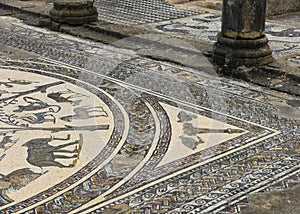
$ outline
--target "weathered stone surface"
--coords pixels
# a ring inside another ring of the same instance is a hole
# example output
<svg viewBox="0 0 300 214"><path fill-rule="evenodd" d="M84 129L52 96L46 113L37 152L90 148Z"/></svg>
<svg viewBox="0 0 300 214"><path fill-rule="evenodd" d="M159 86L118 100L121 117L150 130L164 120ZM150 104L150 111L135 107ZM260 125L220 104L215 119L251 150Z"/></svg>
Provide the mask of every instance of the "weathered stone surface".
<svg viewBox="0 0 300 214"><path fill-rule="evenodd" d="M50 12L50 16L51 20L62 23L73 25L79 25L86 24L92 22L97 21L98 14L96 9L93 5L93 1L91 0L55 0L53 9Z"/></svg>
<svg viewBox="0 0 300 214"><path fill-rule="evenodd" d="M251 39L255 39L263 36L265 25L265 19L266 1L262 1L244 0L243 1L237 0L223 0L223 9L222 32L222 36L235 39L236 38Z"/></svg>
<svg viewBox="0 0 300 214"><path fill-rule="evenodd" d="M250 197L250 203L247 208L244 212L241 213L246 214L280 214L284 213L293 214L298 214L300 211L299 202L298 200L300 196L300 186L297 186L294 188L282 191L275 191L267 193L261 194L255 194Z"/></svg>
<svg viewBox="0 0 300 214"><path fill-rule="evenodd" d="M117 47L126 49L130 49L134 51L140 55L149 57L153 59L170 62L199 69L205 68L205 72L210 73L216 73L212 68L211 64L207 58L196 48L188 42L181 39L175 38L171 36L164 35L158 34L147 34L143 35L140 35L127 38L117 41L113 45Z"/></svg>
<svg viewBox="0 0 300 214"><path fill-rule="evenodd" d="M289 12L291 12L300 11L300 1L298 0L268 0L267 3L267 15L276 15L285 14Z"/></svg>

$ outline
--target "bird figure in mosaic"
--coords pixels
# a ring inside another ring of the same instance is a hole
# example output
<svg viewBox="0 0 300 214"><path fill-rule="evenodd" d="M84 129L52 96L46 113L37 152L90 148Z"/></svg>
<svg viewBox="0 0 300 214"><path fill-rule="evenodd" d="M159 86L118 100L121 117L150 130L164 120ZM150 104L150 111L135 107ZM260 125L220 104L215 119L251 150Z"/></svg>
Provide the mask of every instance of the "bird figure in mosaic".
<svg viewBox="0 0 300 214"><path fill-rule="evenodd" d="M2 190L6 190L10 189L14 190L18 190L26 186L31 182L42 175L42 173L36 173L31 170L28 168L23 168L14 171L6 175L0 174L0 189Z"/></svg>

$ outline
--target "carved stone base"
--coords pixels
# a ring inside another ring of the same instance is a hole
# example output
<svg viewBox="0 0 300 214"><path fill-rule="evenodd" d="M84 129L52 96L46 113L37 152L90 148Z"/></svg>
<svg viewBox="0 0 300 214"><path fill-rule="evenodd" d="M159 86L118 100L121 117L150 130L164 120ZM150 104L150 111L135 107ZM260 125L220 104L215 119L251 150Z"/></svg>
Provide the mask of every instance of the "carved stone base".
<svg viewBox="0 0 300 214"><path fill-rule="evenodd" d="M223 66L224 65L231 67L247 66L247 67L264 65L272 62L273 60L272 55L272 51L268 44L268 39L264 36L258 39L236 39L226 38L220 35L218 37L218 42L214 45L213 54L213 63Z"/></svg>
<svg viewBox="0 0 300 214"><path fill-rule="evenodd" d="M54 2L54 6L50 12L50 19L54 21L71 25L79 25L86 24L92 22L97 21L98 15L96 8L93 5L93 1L91 0L55 0Z"/></svg>

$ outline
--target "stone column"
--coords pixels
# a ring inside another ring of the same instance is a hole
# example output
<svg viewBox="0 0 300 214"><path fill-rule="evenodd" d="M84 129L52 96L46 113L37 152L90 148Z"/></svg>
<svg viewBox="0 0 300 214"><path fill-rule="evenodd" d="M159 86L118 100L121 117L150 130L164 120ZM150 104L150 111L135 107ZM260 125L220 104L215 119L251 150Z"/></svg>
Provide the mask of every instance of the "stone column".
<svg viewBox="0 0 300 214"><path fill-rule="evenodd" d="M268 40L264 32L265 26L266 0L223 0L222 21L222 27L221 32L218 36L217 42L214 46L213 55L213 62L221 66L226 65L230 67L248 66L246 67L257 66L267 64L273 62L272 52L268 44Z"/></svg>
<svg viewBox="0 0 300 214"><path fill-rule="evenodd" d="M54 0L53 4L55 4L50 12L50 19L53 21L66 24L73 25L79 25L88 24L88 23L97 21L98 17L98 14L96 9L93 5L93 0Z"/></svg>

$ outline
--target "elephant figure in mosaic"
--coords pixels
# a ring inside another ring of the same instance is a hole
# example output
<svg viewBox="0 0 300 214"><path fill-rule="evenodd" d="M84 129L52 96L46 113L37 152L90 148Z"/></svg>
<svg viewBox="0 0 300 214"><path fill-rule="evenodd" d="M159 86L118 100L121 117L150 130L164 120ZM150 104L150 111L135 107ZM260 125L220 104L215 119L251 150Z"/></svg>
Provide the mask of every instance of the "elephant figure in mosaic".
<svg viewBox="0 0 300 214"><path fill-rule="evenodd" d="M28 155L26 160L31 164L35 166L41 167L47 167L51 166L63 168L70 167L74 167L78 159L81 149L83 141L81 133L79 140L75 140L75 141L55 146L50 145L51 142L56 141L65 141L70 140L70 134L65 138L58 138L54 137L44 138L39 138L28 141L22 146L28 147L27 151ZM68 165L63 164L55 159L73 159L73 162ZM76 147L72 150L65 148L73 145Z"/></svg>

